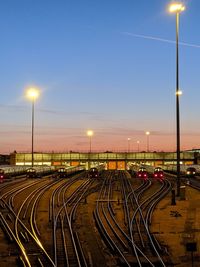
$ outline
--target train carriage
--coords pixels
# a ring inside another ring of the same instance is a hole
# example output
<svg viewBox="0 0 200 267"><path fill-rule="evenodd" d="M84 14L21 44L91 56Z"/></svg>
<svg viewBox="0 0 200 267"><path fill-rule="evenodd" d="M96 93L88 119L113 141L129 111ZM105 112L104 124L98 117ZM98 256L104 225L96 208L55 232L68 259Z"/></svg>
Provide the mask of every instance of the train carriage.
<svg viewBox="0 0 200 267"><path fill-rule="evenodd" d="M188 167L186 170L186 176L189 177L195 177L196 173L196 169L193 167Z"/></svg>
<svg viewBox="0 0 200 267"><path fill-rule="evenodd" d="M26 171L26 176L29 178L38 178L43 176L52 174L54 170L54 167L52 166L33 166L35 167L28 168Z"/></svg>
<svg viewBox="0 0 200 267"><path fill-rule="evenodd" d="M67 169L63 167L64 168L59 168L56 172L56 177L61 178L66 178L67 176Z"/></svg>
<svg viewBox="0 0 200 267"><path fill-rule="evenodd" d="M85 167L81 166L70 166L68 167L62 167L56 170L54 176L56 178L64 178L69 177L73 175L77 174L84 171L85 169Z"/></svg>
<svg viewBox="0 0 200 267"><path fill-rule="evenodd" d="M0 169L0 182L4 182L3 181L5 178L5 171L2 169Z"/></svg>
<svg viewBox="0 0 200 267"><path fill-rule="evenodd" d="M36 178L37 176L36 169L32 168L28 168L30 169L27 169L26 174L27 178Z"/></svg>
<svg viewBox="0 0 200 267"><path fill-rule="evenodd" d="M200 165L180 165L180 173L182 177L188 177L186 178L194 177L198 175L199 175L200 171ZM169 173L176 174L177 172L177 165L175 164L171 164L169 165L163 165L162 168L164 171Z"/></svg>
<svg viewBox="0 0 200 267"><path fill-rule="evenodd" d="M142 167L140 168L139 169L137 173L137 177L145 180L148 179L148 173L146 169L147 168Z"/></svg>
<svg viewBox="0 0 200 267"><path fill-rule="evenodd" d="M157 167L154 169L153 176L153 177L157 179L161 179L161 181L164 177L164 173L162 169L163 168Z"/></svg>
<svg viewBox="0 0 200 267"><path fill-rule="evenodd" d="M99 176L99 172L97 168L95 167L94 167L90 169L88 173L89 178L98 178Z"/></svg>

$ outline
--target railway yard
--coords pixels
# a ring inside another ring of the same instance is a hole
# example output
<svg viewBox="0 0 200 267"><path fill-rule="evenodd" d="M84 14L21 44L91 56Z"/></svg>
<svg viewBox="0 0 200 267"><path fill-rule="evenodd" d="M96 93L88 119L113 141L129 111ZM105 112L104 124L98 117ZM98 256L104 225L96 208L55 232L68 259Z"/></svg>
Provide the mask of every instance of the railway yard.
<svg viewBox="0 0 200 267"><path fill-rule="evenodd" d="M199 266L199 245L200 241L199 234L200 229L199 194L198 183L192 188L192 179L184 185L184 194L175 200L175 204L172 198L172 191L175 187L174 177L166 173L164 179L142 179L138 178L127 171L103 170L97 178L91 178L85 170L64 178L56 177L53 173L39 178L28 178L22 175L17 178L7 179L0 184L0 266L61 266L78 267L151 266L176 266L180 267L191 266ZM193 254L186 248L188 244L195 244L197 250Z"/></svg>

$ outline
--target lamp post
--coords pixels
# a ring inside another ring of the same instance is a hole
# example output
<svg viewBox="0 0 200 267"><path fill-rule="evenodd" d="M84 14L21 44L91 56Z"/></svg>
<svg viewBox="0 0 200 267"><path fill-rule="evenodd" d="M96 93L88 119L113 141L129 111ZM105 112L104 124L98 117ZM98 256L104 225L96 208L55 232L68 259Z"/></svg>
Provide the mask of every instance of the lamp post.
<svg viewBox="0 0 200 267"><path fill-rule="evenodd" d="M140 147L140 141L138 139L137 144L137 149L138 153L140 150L139 145Z"/></svg>
<svg viewBox="0 0 200 267"><path fill-rule="evenodd" d="M147 131L145 133L147 137L147 152L149 152L149 137L150 133L151 132Z"/></svg>
<svg viewBox="0 0 200 267"><path fill-rule="evenodd" d="M91 140L94 133L92 130L88 130L87 133L88 138L89 136L89 151L91 154Z"/></svg>
<svg viewBox="0 0 200 267"><path fill-rule="evenodd" d="M127 138L128 144L128 154L130 151L130 144L131 138Z"/></svg>
<svg viewBox="0 0 200 267"><path fill-rule="evenodd" d="M28 88L26 92L26 94L27 98L31 100L32 104L32 138L31 153L32 157L31 155L31 165L33 168L34 164L34 107L35 101L39 96L40 92L39 89L35 88Z"/></svg>
<svg viewBox="0 0 200 267"><path fill-rule="evenodd" d="M92 147L91 146L91 140L94 133L93 130L89 130L87 131L87 135L89 138L89 164L88 168L90 169L91 162L90 161L90 156Z"/></svg>
<svg viewBox="0 0 200 267"><path fill-rule="evenodd" d="M179 97L182 93L179 89L179 14L183 11L185 10L185 6L181 3L172 3L169 7L169 12L177 14L176 15L176 140L177 148L176 146L177 162L177 196L180 196L180 118L179 101Z"/></svg>

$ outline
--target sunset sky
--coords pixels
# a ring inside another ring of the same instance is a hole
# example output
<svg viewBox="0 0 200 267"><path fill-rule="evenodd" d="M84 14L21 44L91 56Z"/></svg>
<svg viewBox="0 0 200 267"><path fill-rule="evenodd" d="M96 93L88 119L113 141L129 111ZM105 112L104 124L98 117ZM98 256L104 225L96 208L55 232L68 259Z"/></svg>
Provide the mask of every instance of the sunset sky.
<svg viewBox="0 0 200 267"><path fill-rule="evenodd" d="M23 152L31 152L31 102L24 97L25 89L30 86L35 86L41 89L41 95L35 104L35 151L47 152L52 151L62 152L67 151L89 151L89 138L86 134L88 129L93 129L92 146L92 151L128 151L128 137L131 151L138 151L137 141L140 141L139 150L147 150L147 138L144 131L150 131L149 142L150 151L176 151L175 80L175 15L168 13L167 8L170 0L60 0L8 0L0 2L0 91L1 95L0 102L0 153ZM186 9L180 16L180 88L183 92L180 101L181 139L181 149L200 148L200 125L199 121L200 107L200 38L199 30L200 22L200 0L185 0Z"/></svg>

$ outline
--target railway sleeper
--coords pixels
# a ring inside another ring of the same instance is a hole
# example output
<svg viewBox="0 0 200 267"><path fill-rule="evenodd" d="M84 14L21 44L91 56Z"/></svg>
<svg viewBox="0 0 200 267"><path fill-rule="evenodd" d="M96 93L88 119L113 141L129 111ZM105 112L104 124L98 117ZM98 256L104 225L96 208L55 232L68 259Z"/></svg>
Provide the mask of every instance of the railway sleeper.
<svg viewBox="0 0 200 267"><path fill-rule="evenodd" d="M4 233L8 239L9 242L12 243L14 241L10 233L10 232L7 227L5 223L3 221L1 217L0 219L0 224L2 229Z"/></svg>
<svg viewBox="0 0 200 267"><path fill-rule="evenodd" d="M86 267L88 266L84 253L83 249L81 245L79 237L77 232L75 232L75 236L74 234L76 243L78 245L77 248L78 252L80 256L81 263L81 267Z"/></svg>
<svg viewBox="0 0 200 267"><path fill-rule="evenodd" d="M5 206L3 202L1 202L0 207L3 209L5 209Z"/></svg>
<svg viewBox="0 0 200 267"><path fill-rule="evenodd" d="M101 227L98 217L97 219L97 215L96 212L93 212L94 220L95 218L96 225L102 237L105 242L110 248L113 253L116 253L116 249L114 245L113 246L112 241L102 228L102 225Z"/></svg>
<svg viewBox="0 0 200 267"><path fill-rule="evenodd" d="M7 220L8 218L10 222L12 222L12 218L10 214L8 213L6 216Z"/></svg>
<svg viewBox="0 0 200 267"><path fill-rule="evenodd" d="M123 267L127 267L127 263L122 259L124 258L119 257L118 256L116 260L117 262L117 266ZM138 262L135 266L133 260L129 260L129 262L131 265L131 267L135 267L133 266L138 267ZM143 267L143 265L141 266Z"/></svg>
<svg viewBox="0 0 200 267"><path fill-rule="evenodd" d="M160 250L158 246L157 248L157 246L154 242L154 245L155 247L154 249L151 243L149 243L148 246L153 256L157 257L157 253L158 251L158 253L164 255L165 254L165 250L163 249ZM155 251L155 248L156 248L157 252Z"/></svg>
<svg viewBox="0 0 200 267"><path fill-rule="evenodd" d="M29 236L27 232L24 232L25 236L27 240L28 243L30 241Z"/></svg>
<svg viewBox="0 0 200 267"><path fill-rule="evenodd" d="M109 201L109 204L110 210L113 216L117 215L116 214L113 208L113 207Z"/></svg>
<svg viewBox="0 0 200 267"><path fill-rule="evenodd" d="M22 256L21 255L17 257L19 258L16 259L17 266L24 267L26 267L26 264Z"/></svg>
<svg viewBox="0 0 200 267"><path fill-rule="evenodd" d="M160 245L160 244L155 236L156 235L151 234L151 238L153 243L154 243L154 245L158 251L159 252L163 254L166 254L166 248Z"/></svg>
<svg viewBox="0 0 200 267"><path fill-rule="evenodd" d="M26 244L27 242L28 244L29 240L27 240L25 232L20 231L20 234Z"/></svg>
<svg viewBox="0 0 200 267"><path fill-rule="evenodd" d="M41 267L45 267L45 266L42 262L40 258L38 256L37 261L37 266Z"/></svg>

